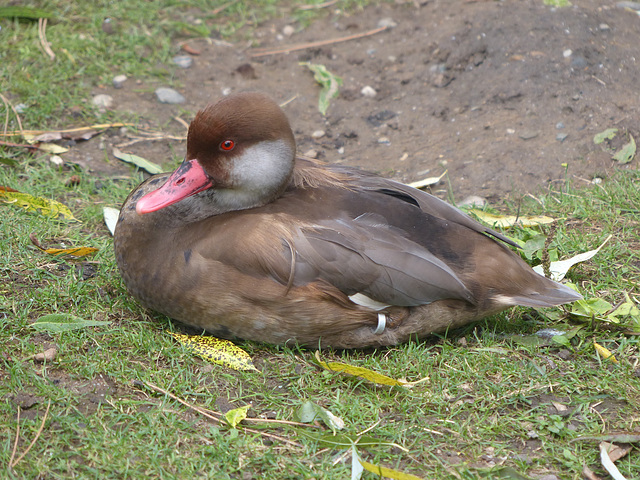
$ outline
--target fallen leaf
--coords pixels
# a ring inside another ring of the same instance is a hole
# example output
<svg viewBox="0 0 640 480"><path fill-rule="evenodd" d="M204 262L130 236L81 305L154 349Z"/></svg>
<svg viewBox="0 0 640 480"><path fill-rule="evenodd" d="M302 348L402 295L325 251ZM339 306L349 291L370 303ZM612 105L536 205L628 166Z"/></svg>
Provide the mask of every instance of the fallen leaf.
<svg viewBox="0 0 640 480"><path fill-rule="evenodd" d="M613 139L616 135L619 129L615 128L611 128L606 130L595 135L593 140L594 144L599 144L603 142L605 141L603 140L609 140Z"/></svg>
<svg viewBox="0 0 640 480"><path fill-rule="evenodd" d="M408 184L408 186L418 189L425 188L425 187L437 184L447 173L446 169L440 176L436 177L428 177L418 181L413 182Z"/></svg>
<svg viewBox="0 0 640 480"><path fill-rule="evenodd" d="M317 418L323 421L327 427L328 427L332 430L334 434L339 430L343 429L345 424L343 420L332 413L328 410L310 401L306 401L298 410L296 413L297 417L301 423L311 423Z"/></svg>
<svg viewBox="0 0 640 480"><path fill-rule="evenodd" d="M377 384L392 386L399 386L407 388L411 388L416 385L429 379L429 376L414 382L408 382L401 379L394 379L385 375L375 372L366 368L346 364L339 362L326 362L322 361L318 351L316 351L315 355L317 363L323 368L329 371L340 373L342 373L364 379Z"/></svg>
<svg viewBox="0 0 640 480"><path fill-rule="evenodd" d="M630 142L626 144L614 155L613 154L613 159L617 161L621 164L625 164L631 162L635 155L636 151L636 144L634 138L629 134Z"/></svg>
<svg viewBox="0 0 640 480"><path fill-rule="evenodd" d="M103 214L105 223L111 234L114 235L120 212L118 209L110 207L103 207Z"/></svg>
<svg viewBox="0 0 640 480"><path fill-rule="evenodd" d="M362 462L356 448L355 443L351 447L352 462L351 469L351 480L360 480L363 472L364 468L361 462Z"/></svg>
<svg viewBox="0 0 640 480"><path fill-rule="evenodd" d="M51 254L55 256L66 255L70 255L76 257L80 257L85 256L89 254L97 252L100 249L92 247L77 247L69 248L65 249L53 248L46 249L41 246L34 233L28 235L34 246L46 253Z"/></svg>
<svg viewBox="0 0 640 480"><path fill-rule="evenodd" d="M169 332L180 343L193 350L195 354L210 362L225 366L237 370L257 370L254 366L250 357L246 352L229 341L210 336L193 336Z"/></svg>
<svg viewBox="0 0 640 480"><path fill-rule="evenodd" d="M53 154L58 154L67 152L69 149L53 143L39 143L37 146L38 149L45 152Z"/></svg>
<svg viewBox="0 0 640 480"><path fill-rule="evenodd" d="M555 219L545 216L527 216L501 215L493 214L477 209L470 209L469 212L472 213L481 220L487 224L496 227L507 228L517 224L525 227L529 227L544 224L554 223Z"/></svg>
<svg viewBox="0 0 640 480"><path fill-rule="evenodd" d="M624 443L640 443L640 433L636 432L617 432L615 433L603 434L599 435L589 436L582 436L571 440L570 443L577 441L604 441Z"/></svg>
<svg viewBox="0 0 640 480"><path fill-rule="evenodd" d="M424 480L423 478L410 474L398 471L390 468L384 467L367 462L360 459L360 462L365 470L369 471L381 477L382 477L400 480Z"/></svg>
<svg viewBox="0 0 640 480"><path fill-rule="evenodd" d="M12 5L10 6L4 6L0 7L0 18L25 18L31 20L37 20L41 18L52 18L54 15L46 11L46 10L23 6Z"/></svg>
<svg viewBox="0 0 640 480"><path fill-rule="evenodd" d="M598 353L604 360L608 360L609 359L614 363L619 363L611 351L594 341L593 343L595 348Z"/></svg>
<svg viewBox="0 0 640 480"><path fill-rule="evenodd" d="M299 65L306 66L314 73L314 78L322 87L319 97L318 107L320 112L325 115L331 99L336 97L339 92L339 86L342 85L342 79L328 71L324 65L318 64L312 64L308 62L300 62Z"/></svg>
<svg viewBox="0 0 640 480"><path fill-rule="evenodd" d="M41 317L29 326L39 331L45 331L51 333L56 333L84 328L94 326L105 326L112 323L109 321L104 321L86 320L80 317L65 313L53 313Z"/></svg>
<svg viewBox="0 0 640 480"><path fill-rule="evenodd" d="M600 450L601 463L614 480L626 480L626 479L617 468L609 456L608 451L612 446L612 445L606 442L601 442L599 446Z"/></svg>
<svg viewBox="0 0 640 480"><path fill-rule="evenodd" d="M5 187L0 190L0 199L6 203L12 204L25 209L31 212L35 212L48 217L57 219L61 218L66 220L79 222L73 215L69 209L64 205L56 201L23 193Z"/></svg>
<svg viewBox="0 0 640 480"><path fill-rule="evenodd" d="M113 147L113 154L115 157L128 163L131 163L142 169L146 170L149 173L153 174L162 173L163 170L160 166L134 154L129 154L121 152L117 147Z"/></svg>
<svg viewBox="0 0 640 480"><path fill-rule="evenodd" d="M34 362L39 363L48 362L52 362L55 358L57 354L57 349L55 346L49 348L43 352L34 355L33 358Z"/></svg>
<svg viewBox="0 0 640 480"><path fill-rule="evenodd" d="M234 428L242 421L247 417L247 411L251 408L251 404L233 409L225 413L225 419L228 424L233 428Z"/></svg>
<svg viewBox="0 0 640 480"><path fill-rule="evenodd" d="M590 259L597 254L602 247L608 242L612 235L609 235L599 247L595 249L561 261L551 262L550 267L551 279L557 282L563 279L570 268L576 264ZM542 264L532 268L537 273L544 276L544 270Z"/></svg>

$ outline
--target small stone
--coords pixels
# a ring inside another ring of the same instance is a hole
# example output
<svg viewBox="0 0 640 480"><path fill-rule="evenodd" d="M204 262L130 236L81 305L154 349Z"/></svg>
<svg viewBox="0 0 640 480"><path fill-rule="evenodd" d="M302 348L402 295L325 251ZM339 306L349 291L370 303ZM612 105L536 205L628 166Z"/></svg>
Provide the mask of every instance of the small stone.
<svg viewBox="0 0 640 480"><path fill-rule="evenodd" d="M390 145L390 139L387 137L382 137L378 138L378 144L383 144Z"/></svg>
<svg viewBox="0 0 640 480"><path fill-rule="evenodd" d="M325 136L325 131L321 130L315 130L311 135L311 137L315 139L319 139Z"/></svg>
<svg viewBox="0 0 640 480"><path fill-rule="evenodd" d="M556 136L556 140L562 142L568 137L568 134L564 133L558 133Z"/></svg>
<svg viewBox="0 0 640 480"><path fill-rule="evenodd" d="M598 185L596 184L601 184L603 181L603 179L599 177L594 177L592 181L592 183Z"/></svg>
<svg viewBox="0 0 640 480"><path fill-rule="evenodd" d="M577 56L572 59L571 63L571 67L578 69L584 69L588 67L588 63L586 59L581 56Z"/></svg>
<svg viewBox="0 0 640 480"><path fill-rule="evenodd" d="M20 103L15 106L16 113L23 113L27 110L28 106L27 105L23 103Z"/></svg>
<svg viewBox="0 0 640 480"><path fill-rule="evenodd" d="M506 133L509 134L510 134L510 135L515 133L515 129L508 128L507 130L506 128Z"/></svg>
<svg viewBox="0 0 640 480"><path fill-rule="evenodd" d="M310 159L315 159L318 157L318 153L316 150L312 149L308 150L302 155L305 157L312 158Z"/></svg>
<svg viewBox="0 0 640 480"><path fill-rule="evenodd" d="M535 138L539 135L539 132L526 130L519 134L519 137L523 140L529 140Z"/></svg>
<svg viewBox="0 0 640 480"><path fill-rule="evenodd" d="M180 93L175 90L171 88L165 87L161 87L157 89L156 88L155 93L158 99L161 103L172 104L177 104L184 103L186 100Z"/></svg>
<svg viewBox="0 0 640 480"><path fill-rule="evenodd" d="M114 88L118 89L122 88L127 79L127 76L123 74L114 77L112 81Z"/></svg>
<svg viewBox="0 0 640 480"><path fill-rule="evenodd" d="M375 89L370 86L367 85L361 89L361 94L366 97L371 98L375 97L377 93Z"/></svg>
<svg viewBox="0 0 640 480"><path fill-rule="evenodd" d="M341 147L337 149L337 152L342 155L342 153L343 155L345 151L344 147Z"/></svg>
<svg viewBox="0 0 640 480"><path fill-rule="evenodd" d="M174 64L181 68L185 69L190 68L193 64L193 58L187 55L177 55L179 56L174 56L172 60Z"/></svg>
<svg viewBox="0 0 640 480"><path fill-rule="evenodd" d="M52 155L49 159L52 163L58 166L61 166L64 162L62 158L60 156L56 155Z"/></svg>
<svg viewBox="0 0 640 480"><path fill-rule="evenodd" d="M44 351L33 356L33 360L38 363L49 362L54 361L57 354L57 348L55 347L51 347Z"/></svg>
<svg viewBox="0 0 640 480"><path fill-rule="evenodd" d="M565 127L564 123L562 122L558 122L556 125L556 129L564 129Z"/></svg>
<svg viewBox="0 0 640 480"><path fill-rule="evenodd" d="M527 432L527 437L530 439L535 439L539 438L539 437L538 433L533 430L531 430Z"/></svg>
<svg viewBox="0 0 640 480"><path fill-rule="evenodd" d="M287 37L291 37L295 32L295 28L294 27L290 25L286 25L283 29L282 31L283 35Z"/></svg>
<svg viewBox="0 0 640 480"><path fill-rule="evenodd" d="M221 89L221 92L223 96L227 96L231 94L232 90L232 88L230 87L226 87Z"/></svg>
<svg viewBox="0 0 640 480"><path fill-rule="evenodd" d="M471 195L467 197L456 205L459 207L463 207L480 208L484 207L488 203L486 199L478 196Z"/></svg>
<svg viewBox="0 0 640 480"><path fill-rule="evenodd" d="M570 57L572 54L573 53L571 49L567 49L563 51L563 56L566 58Z"/></svg>
<svg viewBox="0 0 640 480"><path fill-rule="evenodd" d="M248 79L257 79L258 77L254 68L251 64L247 63L245 63L237 67L235 71L240 74L243 78Z"/></svg>
<svg viewBox="0 0 640 480"><path fill-rule="evenodd" d="M105 94L98 94L92 98L92 104L102 109L106 109L111 107L113 104L113 99L114 98L109 95Z"/></svg>
<svg viewBox="0 0 640 480"><path fill-rule="evenodd" d="M377 25L380 28L384 27L385 28L393 28L397 26L397 22L395 22L392 18L388 17L380 19Z"/></svg>
<svg viewBox="0 0 640 480"><path fill-rule="evenodd" d="M598 30L605 32L605 31L609 31L611 29L609 25L605 23L601 23L598 28L600 29Z"/></svg>

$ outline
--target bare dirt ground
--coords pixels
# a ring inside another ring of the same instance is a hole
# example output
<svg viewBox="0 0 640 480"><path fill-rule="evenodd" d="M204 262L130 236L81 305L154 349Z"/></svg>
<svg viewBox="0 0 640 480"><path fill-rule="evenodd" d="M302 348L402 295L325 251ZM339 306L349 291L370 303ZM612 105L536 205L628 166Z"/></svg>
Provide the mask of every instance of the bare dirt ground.
<svg viewBox="0 0 640 480"><path fill-rule="evenodd" d="M171 118L178 115L189 122L197 110L228 92L260 89L282 103L294 97L285 107L298 141L300 154L313 148L323 160L357 166L408 182L449 172L434 191L444 197L449 188L457 201L474 194L495 202L515 198L571 180L577 187L596 177L604 178L617 168L637 168L637 159L625 166L618 166L602 148L593 144L593 135L612 126L639 138L640 16L609 1L579 0L571 7L554 9L537 0L507 1L470 1L434 0L370 7L350 15L337 15L335 11L304 29L286 19L258 26L250 42L235 45L202 39L188 41L191 48L200 52L188 70L166 64L187 102L179 106L159 103L153 91L161 85L129 79L120 90L107 86L93 91L114 96L114 109L139 116L141 124L169 133L183 135L185 128ZM105 155L99 148L128 140L114 135L101 142L93 140L75 147L66 158L105 175L129 172L127 165L104 162ZM303 62L322 64L345 81L338 98L333 100L325 118L317 109L319 86ZM255 57L256 47L281 47L348 36L376 29L381 20L397 26L364 38L283 54ZM134 144L124 149L160 163L184 152L185 146L172 141ZM360 94L366 85L378 92L373 99ZM297 30L289 38L280 32L289 24ZM322 138L311 137L316 130L326 131ZM619 146L627 138L619 134Z"/></svg>

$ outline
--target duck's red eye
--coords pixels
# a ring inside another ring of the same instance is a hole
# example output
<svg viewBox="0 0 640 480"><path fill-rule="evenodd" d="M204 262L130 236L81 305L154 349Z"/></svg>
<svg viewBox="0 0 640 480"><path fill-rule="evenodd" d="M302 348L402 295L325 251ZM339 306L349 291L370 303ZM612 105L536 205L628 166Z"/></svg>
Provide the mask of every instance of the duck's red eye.
<svg viewBox="0 0 640 480"><path fill-rule="evenodd" d="M233 149L235 145L235 142L231 140L224 140L220 145L220 147L222 150L229 151Z"/></svg>

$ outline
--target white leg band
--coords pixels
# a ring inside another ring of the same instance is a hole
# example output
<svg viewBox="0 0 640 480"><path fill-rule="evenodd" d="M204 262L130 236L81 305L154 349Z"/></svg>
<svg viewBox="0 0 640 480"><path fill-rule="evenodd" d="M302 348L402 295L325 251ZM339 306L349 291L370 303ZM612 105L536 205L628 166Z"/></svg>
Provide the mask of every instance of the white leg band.
<svg viewBox="0 0 640 480"><path fill-rule="evenodd" d="M374 334L382 334L384 331L386 327L386 323L387 319L386 314L382 313L378 313L378 323L377 327L374 332Z"/></svg>

